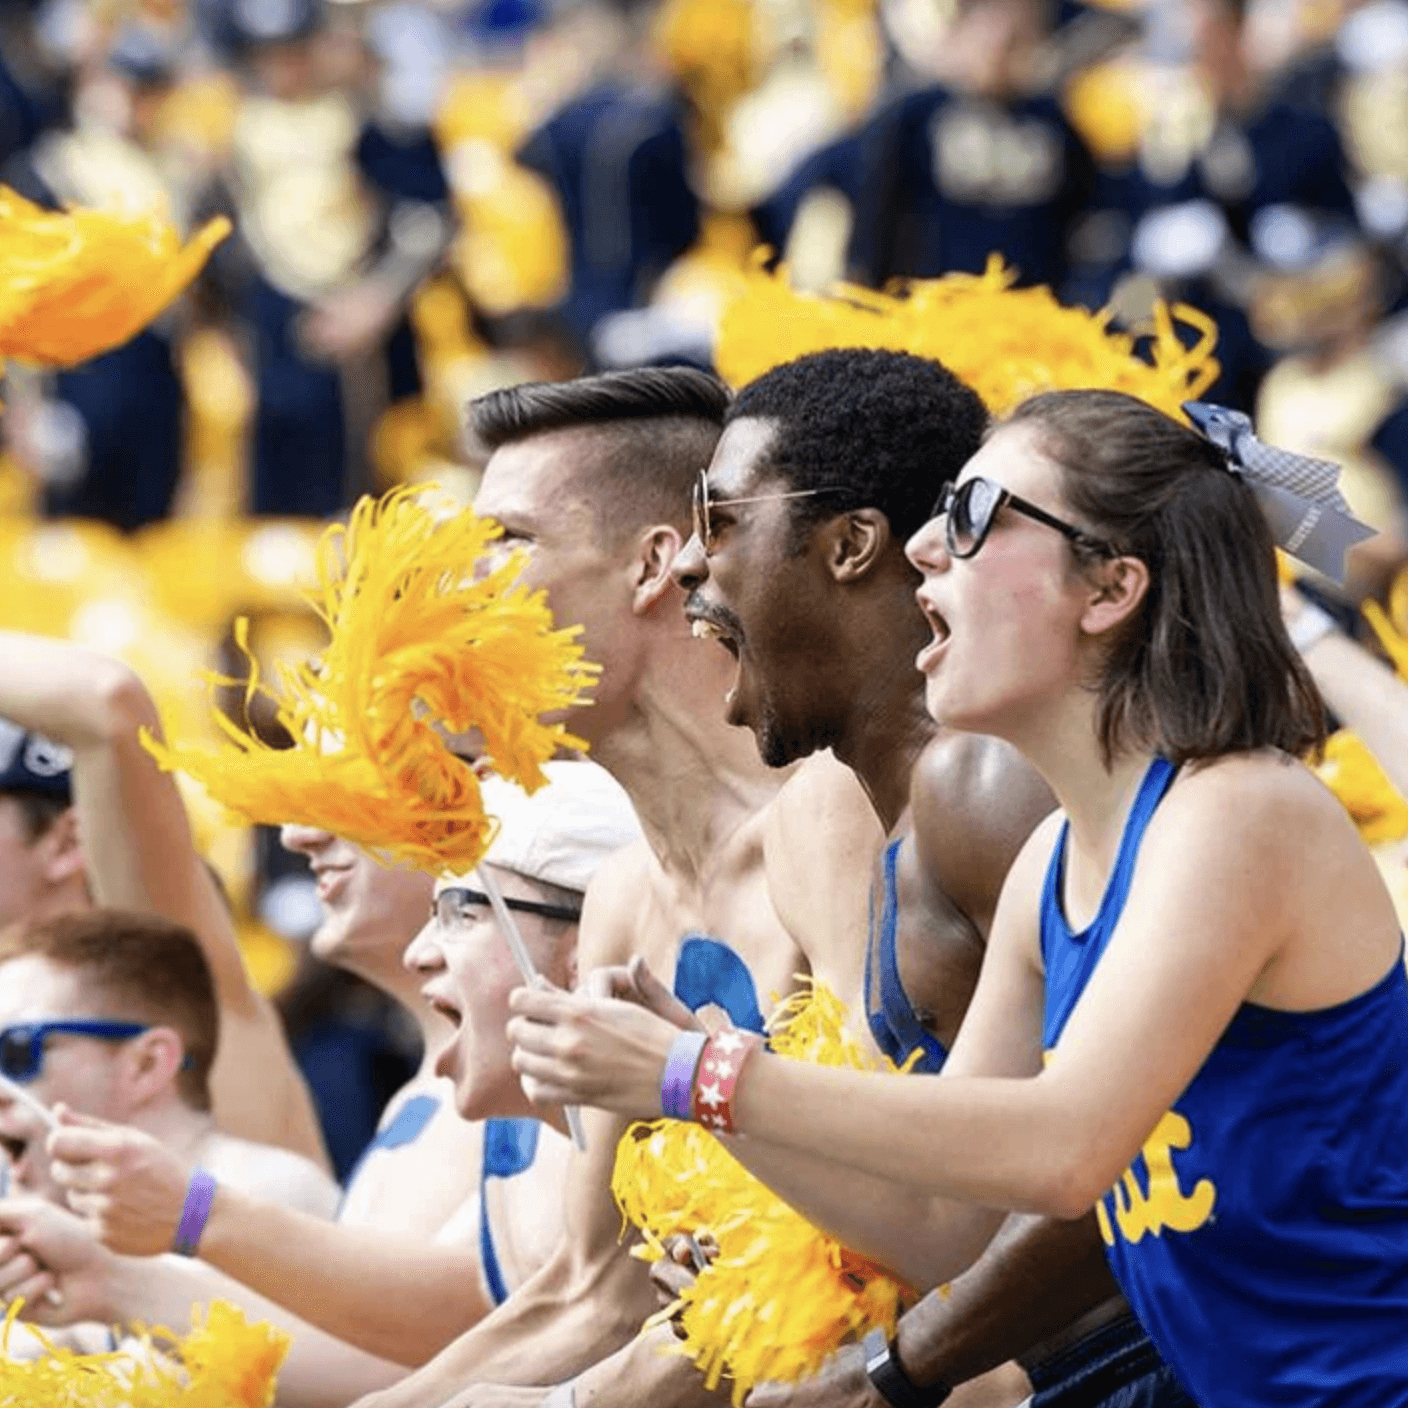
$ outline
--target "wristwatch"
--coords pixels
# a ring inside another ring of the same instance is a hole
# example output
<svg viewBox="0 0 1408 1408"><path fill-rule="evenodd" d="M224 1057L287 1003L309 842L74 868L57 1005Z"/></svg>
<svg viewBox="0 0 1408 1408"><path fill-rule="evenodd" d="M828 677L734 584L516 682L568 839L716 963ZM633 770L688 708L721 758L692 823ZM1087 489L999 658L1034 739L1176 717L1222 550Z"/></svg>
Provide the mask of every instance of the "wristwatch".
<svg viewBox="0 0 1408 1408"><path fill-rule="evenodd" d="M884 1330L878 1327L867 1333L862 1342L866 1373L872 1385L890 1408L936 1408L952 1394L952 1387L940 1382L920 1386L911 1380L900 1363L895 1345L887 1340Z"/></svg>

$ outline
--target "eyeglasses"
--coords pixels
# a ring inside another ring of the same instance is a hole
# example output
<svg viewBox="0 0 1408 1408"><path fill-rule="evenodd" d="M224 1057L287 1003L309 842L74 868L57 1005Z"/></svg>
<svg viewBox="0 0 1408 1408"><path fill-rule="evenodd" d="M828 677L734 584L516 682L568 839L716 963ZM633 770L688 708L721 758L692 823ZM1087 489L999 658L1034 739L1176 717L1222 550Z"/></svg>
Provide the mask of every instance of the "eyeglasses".
<svg viewBox="0 0 1408 1408"><path fill-rule="evenodd" d="M845 485L828 485L806 490L789 491L753 496L710 499L706 468L701 470L693 488L692 503L692 528L706 555L711 554L716 545L711 519L711 508L717 506L727 506L816 496L824 493L845 491Z"/></svg>
<svg viewBox="0 0 1408 1408"><path fill-rule="evenodd" d="M42 1071L47 1037L56 1034L82 1036L105 1041L127 1041L150 1030L149 1026L132 1022L76 1019L46 1021L13 1025L0 1029L0 1073L17 1082L26 1083L38 1077Z"/></svg>
<svg viewBox="0 0 1408 1408"><path fill-rule="evenodd" d="M983 477L975 476L958 485L946 484L935 505L932 517L945 517L945 542L948 553L955 558L971 558L980 550L1000 509L1008 507L1063 534L1074 544L1108 557L1119 555L1113 545L1081 530Z"/></svg>
<svg viewBox="0 0 1408 1408"><path fill-rule="evenodd" d="M466 911L476 907L486 909L490 907L489 897L483 892L465 887L447 887L435 895L430 908L430 920L448 932L453 932L468 925L470 916ZM505 904L509 910L574 923L580 919L580 909L548 903L505 897Z"/></svg>

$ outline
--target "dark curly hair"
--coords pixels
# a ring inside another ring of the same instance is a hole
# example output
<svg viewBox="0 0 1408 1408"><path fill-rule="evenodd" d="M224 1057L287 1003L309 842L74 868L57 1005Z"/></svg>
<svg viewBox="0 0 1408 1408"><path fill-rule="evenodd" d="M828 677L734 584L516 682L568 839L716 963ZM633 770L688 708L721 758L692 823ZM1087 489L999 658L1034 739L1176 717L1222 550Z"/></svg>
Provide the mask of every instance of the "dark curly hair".
<svg viewBox="0 0 1408 1408"><path fill-rule="evenodd" d="M905 353L873 349L841 349L812 354L773 369L743 388L729 407L725 424L747 417L770 421L778 427L760 471L779 477L795 490L841 485L841 491L795 501L792 506L794 546L799 551L812 527L831 515L850 508L871 507L883 511L898 542L905 542L930 516L941 489L980 447L989 419L981 399L941 363Z"/></svg>

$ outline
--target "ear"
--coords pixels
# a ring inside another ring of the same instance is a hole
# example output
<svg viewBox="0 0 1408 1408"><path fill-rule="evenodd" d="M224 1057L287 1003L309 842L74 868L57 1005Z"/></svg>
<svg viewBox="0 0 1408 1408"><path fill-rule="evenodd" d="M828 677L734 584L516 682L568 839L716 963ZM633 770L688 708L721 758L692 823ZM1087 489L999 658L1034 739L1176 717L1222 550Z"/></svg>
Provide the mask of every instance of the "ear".
<svg viewBox="0 0 1408 1408"><path fill-rule="evenodd" d="M846 512L829 521L819 530L825 553L826 564L834 580L843 584L857 581L873 571L893 540L887 517L878 509L864 508Z"/></svg>
<svg viewBox="0 0 1408 1408"><path fill-rule="evenodd" d="M1141 559L1131 556L1123 556L1099 564L1087 573L1093 586L1080 620L1081 630L1088 635L1099 636L1117 627L1132 617L1146 597L1150 583L1149 568Z"/></svg>
<svg viewBox="0 0 1408 1408"><path fill-rule="evenodd" d="M56 887L64 885L74 877L84 875L85 860L82 848L76 807L71 806L60 814L53 824L37 842L43 856L43 874L49 884Z"/></svg>
<svg viewBox="0 0 1408 1408"><path fill-rule="evenodd" d="M677 529L669 525L654 525L639 535L634 563L632 610L637 615L645 615L675 586L671 573L671 566L683 546L684 540Z"/></svg>
<svg viewBox="0 0 1408 1408"><path fill-rule="evenodd" d="M156 1102L172 1090L185 1057L184 1043L179 1033L169 1026L156 1026L131 1041L126 1048L126 1093L130 1109L136 1109Z"/></svg>

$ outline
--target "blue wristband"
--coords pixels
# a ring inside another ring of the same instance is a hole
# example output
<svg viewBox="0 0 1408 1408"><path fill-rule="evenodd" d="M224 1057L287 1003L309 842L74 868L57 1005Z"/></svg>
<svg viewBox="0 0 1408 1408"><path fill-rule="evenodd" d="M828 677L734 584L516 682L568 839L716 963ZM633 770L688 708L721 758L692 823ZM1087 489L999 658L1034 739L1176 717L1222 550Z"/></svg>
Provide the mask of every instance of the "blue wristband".
<svg viewBox="0 0 1408 1408"><path fill-rule="evenodd" d="M173 1252L190 1258L195 1256L210 1213L217 1184L216 1179L204 1169L196 1168L191 1175L180 1220L173 1243Z"/></svg>
<svg viewBox="0 0 1408 1408"><path fill-rule="evenodd" d="M705 1032L693 1030L682 1032L676 1037L668 1056L661 1083L661 1109L664 1116L680 1120L691 1120L693 1085L699 1061L708 1038Z"/></svg>

